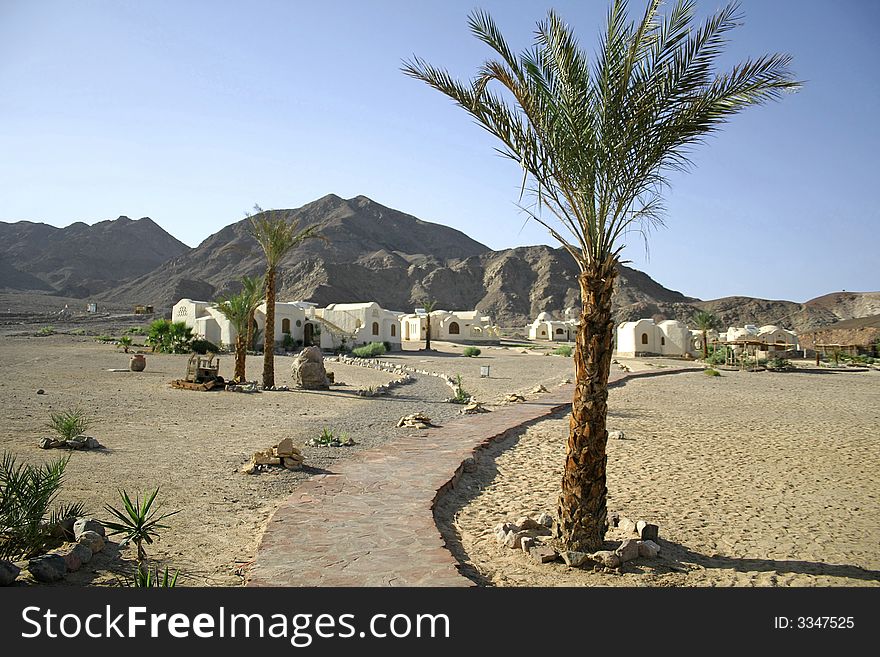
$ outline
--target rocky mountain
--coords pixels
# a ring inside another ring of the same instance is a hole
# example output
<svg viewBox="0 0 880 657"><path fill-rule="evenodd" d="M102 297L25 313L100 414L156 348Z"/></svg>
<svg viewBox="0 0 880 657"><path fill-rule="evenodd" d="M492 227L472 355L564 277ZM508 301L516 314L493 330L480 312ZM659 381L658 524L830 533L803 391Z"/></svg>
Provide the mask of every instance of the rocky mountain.
<svg viewBox="0 0 880 657"><path fill-rule="evenodd" d="M90 226L80 221L60 229L46 224L23 221L12 223L0 223L0 289L50 291L64 296L82 298L93 295L117 285L121 279L138 276L154 270L163 262L189 250L187 246L169 234L148 218L133 220L121 215L117 220L102 221Z"/></svg>
<svg viewBox="0 0 880 657"><path fill-rule="evenodd" d="M279 300L308 300L320 304L374 300L387 308L408 312L427 298L436 299L441 309L480 309L504 327L522 327L544 310L560 316L565 308L578 305L577 267L565 250L534 246L495 251L452 228L424 221L361 196L346 200L331 194L297 209L275 211L302 227L318 225L322 239L307 240L284 259L279 269ZM146 219L135 222L123 218L89 227L79 223L61 230L39 224L0 224L0 288L44 284L57 292L87 291L101 301L131 304L144 302L166 310L181 298L211 300L238 287L242 275L262 276L265 264L261 250L249 234L247 218L227 226L190 250ZM833 293L803 304L741 297L702 301L664 287L644 273L621 265L615 289L614 312L616 323L644 317L671 318L687 321L702 308L717 314L723 326L773 323L802 332L849 318L880 314L880 293ZM85 262L85 248L108 242L98 236L114 233L115 245L91 250L93 262ZM42 243L46 255L42 258L22 244ZM141 232L136 245L123 240L137 227ZM77 265L62 265L59 252ZM109 289L106 280L124 281ZM10 235L10 229L18 229L19 236ZM59 231L67 231L61 241Z"/></svg>

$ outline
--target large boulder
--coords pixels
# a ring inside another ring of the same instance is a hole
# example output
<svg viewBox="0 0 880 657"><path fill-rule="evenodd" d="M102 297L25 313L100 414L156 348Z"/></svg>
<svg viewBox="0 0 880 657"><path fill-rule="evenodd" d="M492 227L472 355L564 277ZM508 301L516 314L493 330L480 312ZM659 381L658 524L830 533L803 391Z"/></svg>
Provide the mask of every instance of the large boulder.
<svg viewBox="0 0 880 657"><path fill-rule="evenodd" d="M303 389L329 389L331 383L326 372L321 351L318 347L312 346L304 348L293 361L292 374L295 387Z"/></svg>

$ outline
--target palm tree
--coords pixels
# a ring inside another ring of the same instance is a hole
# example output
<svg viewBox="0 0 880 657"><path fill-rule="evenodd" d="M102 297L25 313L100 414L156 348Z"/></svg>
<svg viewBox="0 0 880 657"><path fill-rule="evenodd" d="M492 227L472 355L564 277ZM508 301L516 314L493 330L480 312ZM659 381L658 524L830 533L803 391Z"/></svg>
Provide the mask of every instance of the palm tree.
<svg viewBox="0 0 880 657"><path fill-rule="evenodd" d="M231 323L236 333L235 346L235 362L233 380L239 382L246 380L246 364L248 319L253 313L253 303L246 290L242 290L238 293L222 297L216 303L217 308Z"/></svg>
<svg viewBox="0 0 880 657"><path fill-rule="evenodd" d="M790 56L777 54L746 61L719 75L713 70L729 32L739 21L737 5L730 5L694 30L694 1L679 0L666 17L657 14L661 0L650 0L641 22L629 21L626 0L613 0L595 60L591 62L572 31L553 10L537 27L534 47L515 56L488 14L477 10L469 16L469 30L499 56L482 64L473 80L464 83L419 58L404 63L403 71L450 97L501 143L499 152L523 167L521 198L528 191L535 204L521 208L558 240L578 264L582 307L575 351L576 382L555 536L570 551L594 551L601 547L607 526L606 497L607 387L613 343L612 292L625 234L632 230L644 235L651 226L661 224L663 189L668 171L686 169L691 149L731 116L747 106L778 98L798 86L788 70ZM494 82L501 86L501 95L489 88Z"/></svg>
<svg viewBox="0 0 880 657"><path fill-rule="evenodd" d="M242 291L246 296L251 307L248 317L247 326L246 349L252 349L254 344L255 330L256 328L254 314L256 310L262 301L265 285L264 279L260 277L251 277L245 276L241 279L242 287Z"/></svg>
<svg viewBox="0 0 880 657"><path fill-rule="evenodd" d="M709 311L699 311L694 316L694 321L697 327L702 332L702 339L703 361L708 359L707 332L710 330L716 329L719 323L717 317Z"/></svg>
<svg viewBox="0 0 880 657"><path fill-rule="evenodd" d="M263 251L267 262L265 281L266 318L264 330L264 351L263 388L274 388L274 356L276 277L277 267L284 256L306 239L319 237L316 233L318 226L310 226L298 231L298 221L289 222L285 217L277 215L276 211L264 211L256 204L254 210L258 213L254 216L248 215L251 225L251 234Z"/></svg>
<svg viewBox="0 0 880 657"><path fill-rule="evenodd" d="M431 348L431 314L436 307L437 303L436 299L429 300L423 300L422 305L426 313L426 345L425 349L430 352Z"/></svg>

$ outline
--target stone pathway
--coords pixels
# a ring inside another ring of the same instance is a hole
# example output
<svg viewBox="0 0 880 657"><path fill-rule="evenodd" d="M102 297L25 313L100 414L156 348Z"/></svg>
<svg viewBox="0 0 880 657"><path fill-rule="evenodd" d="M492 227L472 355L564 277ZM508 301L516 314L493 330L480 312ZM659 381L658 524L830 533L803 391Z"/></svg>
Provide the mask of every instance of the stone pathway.
<svg viewBox="0 0 880 657"><path fill-rule="evenodd" d="M442 427L420 431L357 454L337 464L334 472L314 476L302 483L278 509L268 523L248 576L247 586L473 586L473 582L458 573L458 562L445 545L433 519L433 505L438 496L456 483L462 470L471 463L475 452L483 445L500 438L512 430L552 414L570 404L574 385L568 385L521 403L514 404L483 414L466 416L445 422ZM679 373L693 368L671 368L661 371L611 372L612 386L633 378Z"/></svg>

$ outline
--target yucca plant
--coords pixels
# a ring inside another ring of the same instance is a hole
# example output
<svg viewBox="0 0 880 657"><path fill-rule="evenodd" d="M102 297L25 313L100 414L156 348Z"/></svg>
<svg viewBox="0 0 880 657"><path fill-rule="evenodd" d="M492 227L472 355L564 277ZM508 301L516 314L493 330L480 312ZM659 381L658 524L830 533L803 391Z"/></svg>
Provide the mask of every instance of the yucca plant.
<svg viewBox="0 0 880 657"><path fill-rule="evenodd" d="M158 565L151 571L148 566L139 564L134 570L128 583L132 588L172 588L176 587L179 574L179 570L175 571L173 576L170 575L168 566L165 567L164 572L160 577Z"/></svg>
<svg viewBox="0 0 880 657"><path fill-rule="evenodd" d="M92 420L88 418L84 410L77 408L72 408L50 414L50 419L46 426L55 432L64 440L72 439L82 434L92 426Z"/></svg>
<svg viewBox="0 0 880 657"><path fill-rule="evenodd" d="M110 530L110 535L123 534L122 546L132 542L136 545L139 568L145 563L147 556L143 544L153 544L154 538L158 538L159 530L169 528L160 522L180 511L167 512L157 516L159 507L153 507L159 490L158 486L151 494L145 495L142 503L139 495L133 501L125 490L119 490L123 504L123 509L118 509L109 505L105 505L105 510L112 514L118 521L104 521L105 527Z"/></svg>
<svg viewBox="0 0 880 657"><path fill-rule="evenodd" d="M43 551L51 541L55 525L72 514L77 515L83 510L81 505L61 506L49 516L49 523L45 520L63 482L64 471L68 461L66 457L37 466L29 464L17 464L14 455L4 452L0 465L0 558L13 560L31 557Z"/></svg>
<svg viewBox="0 0 880 657"><path fill-rule="evenodd" d="M123 347L124 353L129 353L129 348L132 346L133 342L132 338L128 335L124 335L118 339L119 347Z"/></svg>

